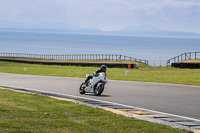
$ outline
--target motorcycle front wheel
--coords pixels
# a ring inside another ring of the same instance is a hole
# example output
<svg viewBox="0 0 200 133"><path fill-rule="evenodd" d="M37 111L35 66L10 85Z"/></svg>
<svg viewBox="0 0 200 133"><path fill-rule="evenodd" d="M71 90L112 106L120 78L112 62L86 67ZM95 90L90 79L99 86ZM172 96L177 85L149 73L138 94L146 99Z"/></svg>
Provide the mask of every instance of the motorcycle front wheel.
<svg viewBox="0 0 200 133"><path fill-rule="evenodd" d="M104 89L104 84L99 85L101 86L96 87L94 91L94 95L97 96L101 95Z"/></svg>
<svg viewBox="0 0 200 133"><path fill-rule="evenodd" d="M79 93L81 94L85 94L86 92L85 93L86 84L84 83L82 83L79 89Z"/></svg>

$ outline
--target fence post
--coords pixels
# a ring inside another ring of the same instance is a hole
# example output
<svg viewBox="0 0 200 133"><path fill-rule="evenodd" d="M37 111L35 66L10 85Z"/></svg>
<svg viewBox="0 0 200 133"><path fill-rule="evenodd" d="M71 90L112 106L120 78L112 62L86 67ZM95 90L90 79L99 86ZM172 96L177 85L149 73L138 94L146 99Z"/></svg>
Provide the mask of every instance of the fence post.
<svg viewBox="0 0 200 133"><path fill-rule="evenodd" d="M196 56L197 52L195 52L195 58L196 60Z"/></svg>
<svg viewBox="0 0 200 133"><path fill-rule="evenodd" d="M185 53L185 60L187 60L187 53Z"/></svg>
<svg viewBox="0 0 200 133"><path fill-rule="evenodd" d="M181 54L181 61L183 61L182 55L184 54Z"/></svg>

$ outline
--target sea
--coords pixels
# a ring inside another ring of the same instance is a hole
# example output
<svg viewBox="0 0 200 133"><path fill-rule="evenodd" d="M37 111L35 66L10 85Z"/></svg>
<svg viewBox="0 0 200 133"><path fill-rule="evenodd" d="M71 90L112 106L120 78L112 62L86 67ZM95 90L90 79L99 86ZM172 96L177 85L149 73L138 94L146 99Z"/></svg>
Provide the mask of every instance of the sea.
<svg viewBox="0 0 200 133"><path fill-rule="evenodd" d="M103 35L81 34L55 33L43 32L30 32L24 31L26 32L14 31L0 31L0 53L20 53L43 54L119 54L136 58L141 59L148 60L150 65L155 66L165 66L168 59L186 52L200 52L200 38L184 38L162 37L153 37L131 36L119 36Z"/></svg>

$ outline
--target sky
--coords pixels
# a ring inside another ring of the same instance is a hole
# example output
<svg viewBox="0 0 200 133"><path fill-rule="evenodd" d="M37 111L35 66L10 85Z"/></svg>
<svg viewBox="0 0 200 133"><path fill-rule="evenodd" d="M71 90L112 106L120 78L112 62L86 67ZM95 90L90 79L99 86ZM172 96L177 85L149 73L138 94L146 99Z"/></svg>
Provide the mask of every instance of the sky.
<svg viewBox="0 0 200 133"><path fill-rule="evenodd" d="M200 33L200 0L0 0L0 21L11 21L23 23L28 23L35 24L47 22L50 23L66 23L79 26L83 28L98 28L102 30L108 31L113 30L118 30L130 26L150 25L155 26L162 29L168 30L190 32Z"/></svg>

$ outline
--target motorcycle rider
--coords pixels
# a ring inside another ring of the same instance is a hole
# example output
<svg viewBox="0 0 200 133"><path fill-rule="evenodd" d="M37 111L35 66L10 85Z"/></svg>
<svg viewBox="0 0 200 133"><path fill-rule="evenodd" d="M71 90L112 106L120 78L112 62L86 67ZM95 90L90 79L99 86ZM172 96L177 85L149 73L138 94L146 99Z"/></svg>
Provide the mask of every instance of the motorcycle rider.
<svg viewBox="0 0 200 133"><path fill-rule="evenodd" d="M93 76L91 75L89 75L85 81L86 84L90 78L91 79L92 79L94 75L95 76L98 76L98 73L104 72L106 76L106 72L107 68L105 65L102 65L99 70L98 70L94 72L93 71Z"/></svg>

